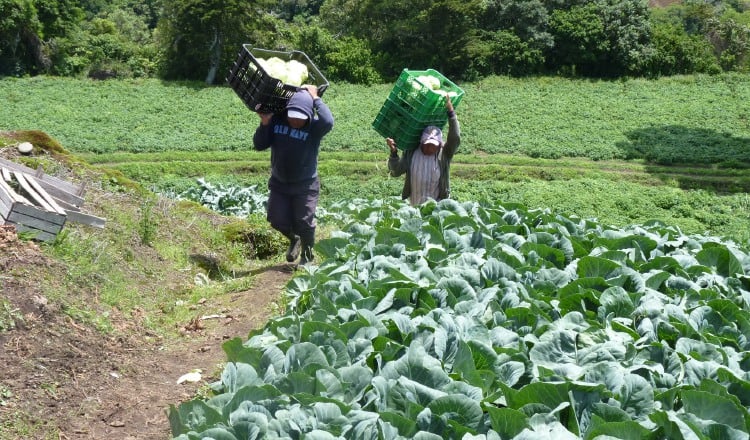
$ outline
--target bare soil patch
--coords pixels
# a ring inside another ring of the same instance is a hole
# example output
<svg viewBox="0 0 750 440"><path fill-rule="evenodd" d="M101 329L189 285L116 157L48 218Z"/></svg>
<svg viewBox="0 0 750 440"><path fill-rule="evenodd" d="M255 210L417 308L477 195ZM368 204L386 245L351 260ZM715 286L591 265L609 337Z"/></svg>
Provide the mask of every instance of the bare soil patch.
<svg viewBox="0 0 750 440"><path fill-rule="evenodd" d="M149 329L146 313L136 308L124 314L113 307L99 303L98 281L73 277L75 301L61 301L53 298L57 291L70 295L71 272L75 272L75 264L56 260L36 242L20 239L13 225L0 225L0 439L170 439L171 435L167 415L168 407L193 398L209 383L216 380L226 359L221 343L236 337L246 339L250 331L262 327L275 312L280 294L294 272L289 265L256 260L239 276L250 277L248 290L215 296L189 305L193 318L183 323L179 336L161 337ZM168 289L184 290L191 281L191 275L163 258L153 249L140 243L124 225L108 220L106 230L96 241L96 246L119 255L114 261L144 296L153 294L154 282ZM96 182L101 177L85 175L86 169L67 155L57 143L41 132L0 132L5 139L32 140L35 147L33 158L43 160L58 178ZM109 192L96 185L89 185L86 205L92 212L107 217L115 211L126 212L126 221L135 222L129 215L136 215L140 201L123 192ZM218 228L229 219L200 211L186 224L172 216L171 205L155 207L173 226L160 229L166 239L183 240L200 233L194 224L198 216ZM68 303L86 304L84 313L105 313L112 330L102 331L94 328L95 319L80 319ZM202 370L202 381L177 383L179 377L195 369ZM19 152L11 145L0 149L0 156L7 160L19 159ZM211 255L211 245L196 241L190 243L195 253ZM114 235L122 238L124 248L111 247ZM97 277L107 277L106 273L95 272ZM131 253L128 260L119 253Z"/></svg>
<svg viewBox="0 0 750 440"><path fill-rule="evenodd" d="M216 379L226 358L221 346L224 341L235 337L246 338L251 330L263 327L272 310L271 305L276 300L292 273L286 265L270 265L256 271L252 289L232 294L219 317L188 322L182 338L166 341L146 332L128 332L129 337L110 337L76 323L64 313L48 303L40 289L35 275L40 268L66 270L62 265L45 256L36 243L18 240L14 228L0 227L0 307L5 309L0 316L18 318L5 320L0 338L0 424L29 424L31 433L17 438L104 439L167 439L171 437L167 415L169 405L193 398L202 386ZM177 384L178 378L193 369L202 369L202 382Z"/></svg>

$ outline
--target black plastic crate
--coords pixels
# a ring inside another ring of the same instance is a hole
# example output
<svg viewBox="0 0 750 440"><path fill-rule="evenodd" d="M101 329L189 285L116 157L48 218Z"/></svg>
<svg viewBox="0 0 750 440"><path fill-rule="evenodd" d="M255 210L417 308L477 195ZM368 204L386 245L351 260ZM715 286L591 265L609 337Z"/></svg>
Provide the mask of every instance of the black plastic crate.
<svg viewBox="0 0 750 440"><path fill-rule="evenodd" d="M257 58L264 58L277 57L285 61L295 60L305 65L308 70L307 84L315 84L318 88L318 95L322 96L329 84L326 78L304 52L298 51L289 51L287 52L255 48L245 43L240 50L237 59L230 70L227 81L230 86L250 110L259 113L280 113L284 111L289 100L294 93L302 89L298 86L287 84L269 75L259 63Z"/></svg>

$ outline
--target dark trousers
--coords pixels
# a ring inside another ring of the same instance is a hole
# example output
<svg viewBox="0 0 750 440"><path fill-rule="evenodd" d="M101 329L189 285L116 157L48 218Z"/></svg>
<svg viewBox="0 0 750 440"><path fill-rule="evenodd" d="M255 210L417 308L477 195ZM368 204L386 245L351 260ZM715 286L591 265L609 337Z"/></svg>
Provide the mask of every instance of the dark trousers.
<svg viewBox="0 0 750 440"><path fill-rule="evenodd" d="M312 180L299 183L288 184L282 183L272 177L269 181L269 196L267 210L267 219L272 227L287 237L300 236L303 245L313 246L314 242L316 222L315 213L319 198L320 182L318 177Z"/></svg>

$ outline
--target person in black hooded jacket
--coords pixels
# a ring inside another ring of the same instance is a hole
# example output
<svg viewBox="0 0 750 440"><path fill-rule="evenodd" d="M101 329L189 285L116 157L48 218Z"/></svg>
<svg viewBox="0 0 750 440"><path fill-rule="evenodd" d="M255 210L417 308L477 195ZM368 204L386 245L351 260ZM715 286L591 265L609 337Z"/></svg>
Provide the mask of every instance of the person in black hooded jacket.
<svg viewBox="0 0 750 440"><path fill-rule="evenodd" d="M259 114L260 124L255 131L253 139L254 149L259 150L271 149L271 174L268 185L270 191L267 209L267 219L273 228L277 230L289 239L289 246L286 256L287 262L293 262L300 258L299 265L305 265L313 260L313 246L315 242L315 213L319 197L320 181L318 173L318 157L322 138L333 129L334 119L329 108L318 95L318 88L313 85L305 85L289 99L284 112L279 114Z"/></svg>

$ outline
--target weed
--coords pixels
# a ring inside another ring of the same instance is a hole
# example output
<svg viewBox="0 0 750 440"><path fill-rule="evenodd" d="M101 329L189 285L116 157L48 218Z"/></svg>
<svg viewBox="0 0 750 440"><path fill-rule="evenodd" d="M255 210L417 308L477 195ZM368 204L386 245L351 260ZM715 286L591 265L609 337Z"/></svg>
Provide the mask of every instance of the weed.
<svg viewBox="0 0 750 440"><path fill-rule="evenodd" d="M104 334L110 334L114 329L111 321L110 321L108 312L98 312L91 310L84 309L85 305L74 305L64 305L62 309L64 313L77 322L92 326L100 332Z"/></svg>
<svg viewBox="0 0 750 440"><path fill-rule="evenodd" d="M146 197L141 204L140 208L139 227L138 231L140 237L141 243L147 246L151 246L153 243L156 235L158 224L154 217L155 197Z"/></svg>
<svg viewBox="0 0 750 440"><path fill-rule="evenodd" d="M13 392L9 389L4 386L5 385L0 385L0 406L6 406L9 404L9 400L13 398L14 396Z"/></svg>
<svg viewBox="0 0 750 440"><path fill-rule="evenodd" d="M8 301L4 300L0 302L0 331L7 331L12 330L18 327L18 325L23 323L23 317L17 308L14 308ZM0 398L2 398L2 390L0 387Z"/></svg>
<svg viewBox="0 0 750 440"><path fill-rule="evenodd" d="M28 414L17 411L4 411L0 417L0 438L5 439L26 439L57 440L64 437L60 433L56 432L50 432L44 427L42 422Z"/></svg>
<svg viewBox="0 0 750 440"><path fill-rule="evenodd" d="M55 382L41 383L40 388L43 390L48 394L54 399L56 400L58 398L57 394L59 386L59 383Z"/></svg>
<svg viewBox="0 0 750 440"><path fill-rule="evenodd" d="M267 259L279 254L286 249L286 239L279 233L271 228L263 215L258 213L248 215L245 221L239 221L228 224L223 228L225 239L230 242L241 243L247 246L248 257L262 259Z"/></svg>

